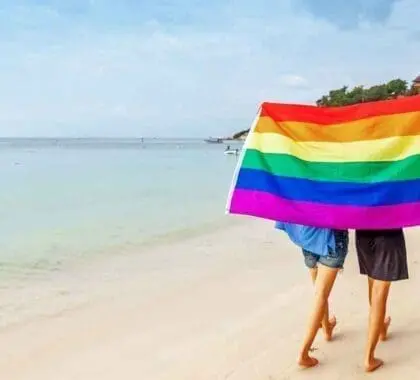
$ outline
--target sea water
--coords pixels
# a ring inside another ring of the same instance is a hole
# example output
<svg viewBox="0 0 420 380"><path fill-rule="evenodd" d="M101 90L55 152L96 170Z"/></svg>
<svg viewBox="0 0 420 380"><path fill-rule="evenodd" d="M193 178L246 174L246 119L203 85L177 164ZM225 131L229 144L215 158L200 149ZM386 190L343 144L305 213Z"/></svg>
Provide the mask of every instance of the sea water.
<svg viewBox="0 0 420 380"><path fill-rule="evenodd" d="M158 241L170 235L185 234L220 223L227 218L224 214L225 204L237 157L223 154L224 144L206 144L200 140L116 139L0 139L0 281L9 276L29 276L33 272L58 270L73 260L87 260L96 255L117 255L127 249L133 250L151 241Z"/></svg>

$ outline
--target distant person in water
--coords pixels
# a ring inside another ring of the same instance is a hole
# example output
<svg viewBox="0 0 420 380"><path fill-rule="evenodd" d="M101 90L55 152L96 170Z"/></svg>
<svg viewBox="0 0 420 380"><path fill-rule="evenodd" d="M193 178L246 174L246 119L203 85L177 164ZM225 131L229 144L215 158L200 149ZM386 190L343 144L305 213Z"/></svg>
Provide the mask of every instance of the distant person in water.
<svg viewBox="0 0 420 380"><path fill-rule="evenodd" d="M334 230L323 228L318 228L286 223L276 222L276 228L285 231L293 242L302 248L305 263L309 270L312 281L315 287L315 297L309 321L307 331L298 358L298 364L306 369L317 365L319 360L309 355L312 345L320 327L322 327L325 339L329 342L332 338L333 332L337 322L335 317L330 318L329 313L329 304L328 300L336 278L338 271L342 269L348 252L348 230Z"/></svg>
<svg viewBox="0 0 420 380"><path fill-rule="evenodd" d="M383 361L375 357L375 350L379 340L384 341L387 339L388 329L391 322L391 317L386 317L387 301L391 282L408 279L408 269L406 248L404 235L402 229L395 230L360 230L356 231L356 246L360 270L360 274L368 276L368 296L370 308L369 316L368 335L364 365L367 372L374 371L383 365Z"/></svg>

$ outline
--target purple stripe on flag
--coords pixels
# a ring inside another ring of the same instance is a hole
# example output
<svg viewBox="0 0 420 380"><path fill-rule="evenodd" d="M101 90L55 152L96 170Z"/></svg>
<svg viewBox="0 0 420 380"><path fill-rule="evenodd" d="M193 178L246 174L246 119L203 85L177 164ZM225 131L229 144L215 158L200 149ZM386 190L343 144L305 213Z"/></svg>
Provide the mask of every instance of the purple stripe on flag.
<svg viewBox="0 0 420 380"><path fill-rule="evenodd" d="M319 227L342 229L390 229L420 225L420 202L386 206L366 207L324 204L290 200L275 196L265 192L249 190L235 189L232 196L228 211L233 214L248 215L276 221L281 221Z"/></svg>

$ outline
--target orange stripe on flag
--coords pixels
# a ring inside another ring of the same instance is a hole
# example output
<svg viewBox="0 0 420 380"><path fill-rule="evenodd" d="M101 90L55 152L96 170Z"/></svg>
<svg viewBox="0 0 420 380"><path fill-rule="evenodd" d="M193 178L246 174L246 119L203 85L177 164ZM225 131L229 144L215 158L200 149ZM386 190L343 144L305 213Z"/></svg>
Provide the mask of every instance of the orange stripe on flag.
<svg viewBox="0 0 420 380"><path fill-rule="evenodd" d="M255 131L259 133L276 133L290 138L295 141L344 142L349 142L367 140L373 140L401 136L413 136L420 135L420 112L409 113L380 116L337 124L326 125L303 122L291 121L278 122L266 116L260 117L257 123Z"/></svg>

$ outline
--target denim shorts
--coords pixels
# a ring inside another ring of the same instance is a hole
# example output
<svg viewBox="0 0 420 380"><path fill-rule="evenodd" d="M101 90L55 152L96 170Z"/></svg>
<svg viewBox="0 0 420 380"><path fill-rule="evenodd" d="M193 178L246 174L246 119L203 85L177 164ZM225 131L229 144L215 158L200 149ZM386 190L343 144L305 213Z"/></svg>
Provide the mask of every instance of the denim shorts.
<svg viewBox="0 0 420 380"><path fill-rule="evenodd" d="M313 269L317 267L318 263L331 268L336 269L342 269L348 252L348 246L349 240L348 235L348 231L336 230L335 229L334 233L336 249L329 248L329 252L327 256L321 256L313 253L306 250L303 250L305 264L308 268Z"/></svg>

